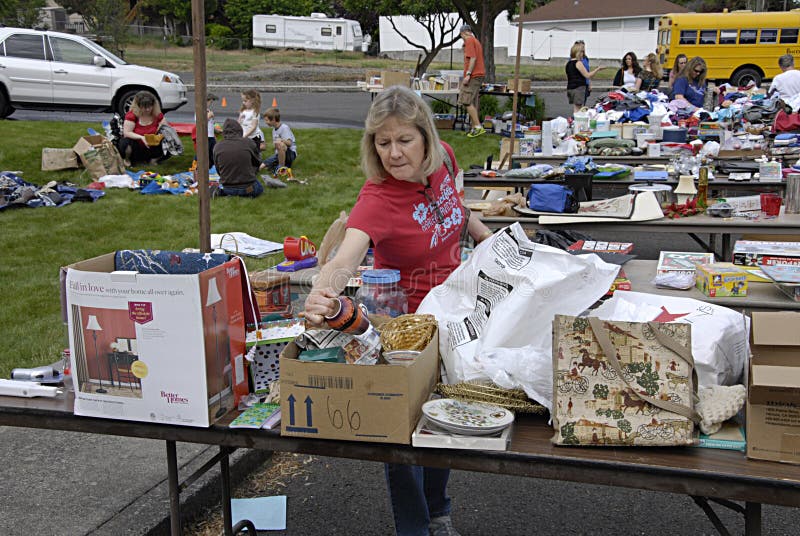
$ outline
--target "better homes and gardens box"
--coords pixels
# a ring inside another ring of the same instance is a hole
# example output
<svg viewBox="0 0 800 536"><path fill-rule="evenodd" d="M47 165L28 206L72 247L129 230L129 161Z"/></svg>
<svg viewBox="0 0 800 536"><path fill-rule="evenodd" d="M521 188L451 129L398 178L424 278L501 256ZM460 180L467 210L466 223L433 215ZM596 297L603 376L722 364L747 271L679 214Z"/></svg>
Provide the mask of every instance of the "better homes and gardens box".
<svg viewBox="0 0 800 536"><path fill-rule="evenodd" d="M244 371L245 321L242 280L246 275L240 259L221 255L208 255L157 251L119 251L73 264L65 269L65 287L76 414L80 415L195 426L208 426L234 406L235 397L247 392L247 378Z"/></svg>

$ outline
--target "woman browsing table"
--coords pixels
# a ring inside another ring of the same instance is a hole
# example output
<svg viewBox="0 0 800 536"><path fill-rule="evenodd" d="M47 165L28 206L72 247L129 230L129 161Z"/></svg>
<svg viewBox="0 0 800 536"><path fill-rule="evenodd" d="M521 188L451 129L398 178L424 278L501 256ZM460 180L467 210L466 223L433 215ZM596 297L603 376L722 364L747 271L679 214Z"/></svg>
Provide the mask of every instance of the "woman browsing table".
<svg viewBox="0 0 800 536"><path fill-rule="evenodd" d="M695 57L688 61L685 67L677 79L673 88L672 100L684 100L698 108L702 108L704 102L706 90L706 80L707 66L705 61L700 57Z"/></svg>
<svg viewBox="0 0 800 536"><path fill-rule="evenodd" d="M393 86L376 96L367 117L361 147L361 163L367 179L349 216L345 236L334 258L324 265L305 303L305 318L311 326L323 327L326 316L333 316L339 308L337 298L373 243L375 268L399 269L401 276L400 285L408 294L408 312L415 312L423 297L435 286L443 282L460 264L460 235L465 224L470 235L478 242L492 235L490 230L474 215L467 220L452 175L459 172L452 149L440 141L429 108L421 98L408 88ZM450 500L446 492L449 470L387 463L386 474L397 535L457 535L450 519ZM452 174L445 162L443 148L452 164Z"/></svg>
<svg viewBox="0 0 800 536"><path fill-rule="evenodd" d="M621 67L617 72L613 80L612 85L619 88L633 89L636 83L637 77L641 70L636 56L634 52L627 52L621 61Z"/></svg>
<svg viewBox="0 0 800 536"><path fill-rule="evenodd" d="M569 103L573 104L574 113L578 111L585 105L588 94L589 82L604 67L598 67L590 71L586 68L584 63L585 53L585 44L581 41L576 41L570 49L570 58L565 66L565 70L567 78L567 94Z"/></svg>
<svg viewBox="0 0 800 536"><path fill-rule="evenodd" d="M648 92L658 88L662 77L661 67L658 61L656 54L650 53L643 59L643 68L637 76L635 84L635 90Z"/></svg>

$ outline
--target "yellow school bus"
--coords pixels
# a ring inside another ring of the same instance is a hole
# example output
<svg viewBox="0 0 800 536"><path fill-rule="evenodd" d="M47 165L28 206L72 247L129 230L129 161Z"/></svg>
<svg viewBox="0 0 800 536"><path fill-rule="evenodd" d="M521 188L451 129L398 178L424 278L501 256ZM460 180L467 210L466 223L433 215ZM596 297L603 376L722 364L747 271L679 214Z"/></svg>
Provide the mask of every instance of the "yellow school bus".
<svg viewBox="0 0 800 536"><path fill-rule="evenodd" d="M785 12L762 12L740 11L717 13L675 13L662 16L659 22L657 53L666 75L673 66L675 57L679 54L684 54L689 58L700 56L706 61L708 68L707 78L722 83L730 81L733 85L745 85L751 80L760 85L763 80L770 79L781 72L777 63L779 57L786 53L794 55L799 66L800 46L797 41L800 30L800 8Z"/></svg>

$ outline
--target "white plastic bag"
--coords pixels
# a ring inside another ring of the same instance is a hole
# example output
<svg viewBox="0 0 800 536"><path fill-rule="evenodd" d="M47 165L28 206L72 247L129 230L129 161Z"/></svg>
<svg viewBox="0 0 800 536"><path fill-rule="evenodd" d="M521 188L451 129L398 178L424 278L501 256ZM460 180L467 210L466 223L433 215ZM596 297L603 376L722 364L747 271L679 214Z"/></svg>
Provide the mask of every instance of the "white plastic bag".
<svg viewBox="0 0 800 536"><path fill-rule="evenodd" d="M448 277L444 283L431 290L418 309L419 313L435 314L439 324L440 348L444 368L443 376L446 383L480 380L490 380L504 388L522 388L532 398L549 407L552 399L552 322L555 314L578 315L608 291L619 269L616 265L606 263L594 254L576 256L555 248L531 242L519 224L515 224L496 233L477 247L470 258Z"/></svg>
<svg viewBox="0 0 800 536"><path fill-rule="evenodd" d="M740 383L749 354L749 329L750 321L747 316L728 308L689 298L665 296L638 292L616 292L613 296L594 311L593 315L605 320L646 322L653 321L691 323L692 327L692 349L700 387L716 385L732 385Z"/></svg>

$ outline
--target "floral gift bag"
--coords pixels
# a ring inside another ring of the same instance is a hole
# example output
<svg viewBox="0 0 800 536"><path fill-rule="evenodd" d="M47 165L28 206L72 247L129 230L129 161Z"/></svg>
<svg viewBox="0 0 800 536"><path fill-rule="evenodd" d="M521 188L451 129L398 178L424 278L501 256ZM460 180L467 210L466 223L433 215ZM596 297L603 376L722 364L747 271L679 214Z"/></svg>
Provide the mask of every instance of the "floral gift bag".
<svg viewBox="0 0 800 536"><path fill-rule="evenodd" d="M694 442L695 425L700 419L694 410L697 382L691 350L691 325L675 323L603 321L597 318L556 315L553 326L553 359L554 381L553 425L556 433L552 441L558 445L613 446L666 446L689 445Z"/></svg>

